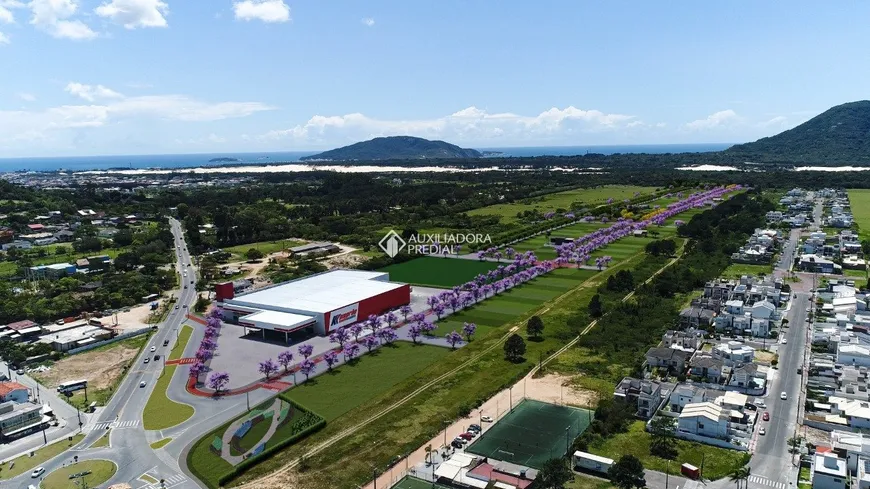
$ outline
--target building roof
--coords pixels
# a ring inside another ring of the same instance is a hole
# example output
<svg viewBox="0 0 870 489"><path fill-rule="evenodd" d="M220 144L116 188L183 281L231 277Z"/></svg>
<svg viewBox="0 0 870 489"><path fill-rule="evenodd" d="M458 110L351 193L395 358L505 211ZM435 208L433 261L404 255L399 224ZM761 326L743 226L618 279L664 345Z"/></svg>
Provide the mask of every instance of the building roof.
<svg viewBox="0 0 870 489"><path fill-rule="evenodd" d="M405 285L384 281L389 275L385 273L350 270L335 270L262 289L224 301L228 305L238 305L285 312L298 311L309 311L315 313L326 313L402 287Z"/></svg>
<svg viewBox="0 0 870 489"><path fill-rule="evenodd" d="M846 476L846 460L842 459L831 453L822 454L816 453L814 459L813 468L816 473L820 473L831 476L844 477Z"/></svg>
<svg viewBox="0 0 870 489"><path fill-rule="evenodd" d="M23 320L16 322L10 323L6 325L6 328L16 331L27 329L38 326L36 323L30 320Z"/></svg>
<svg viewBox="0 0 870 489"><path fill-rule="evenodd" d="M722 407L710 402L704 402L700 403L690 403L685 406L679 416L679 418L702 417L715 421L727 417Z"/></svg>
<svg viewBox="0 0 870 489"><path fill-rule="evenodd" d="M645 356L666 360L677 359L675 360L685 361L690 355L689 353L684 351L670 348L655 347L649 349Z"/></svg>
<svg viewBox="0 0 870 489"><path fill-rule="evenodd" d="M244 325L249 324L259 328L273 329L288 332L296 330L316 322L315 318L311 316L275 311L267 310L253 313L239 318L239 322Z"/></svg>
<svg viewBox="0 0 870 489"><path fill-rule="evenodd" d="M870 348L863 345L857 344L846 344L838 343L838 351L841 353L846 353L850 355L870 356Z"/></svg>
<svg viewBox="0 0 870 489"><path fill-rule="evenodd" d="M690 362L690 367L703 368L720 368L724 366L724 361L707 356L695 356Z"/></svg>
<svg viewBox="0 0 870 489"><path fill-rule="evenodd" d="M731 405L735 405L744 406L747 402L749 398L745 395L737 392L731 391L727 391L725 395L722 398L723 402Z"/></svg>
<svg viewBox="0 0 870 489"><path fill-rule="evenodd" d="M310 251L320 249L336 247L338 246L333 243L327 242L317 242L315 243L311 243L295 247L291 247L290 250L293 253L297 253Z"/></svg>
<svg viewBox="0 0 870 489"><path fill-rule="evenodd" d="M4 397L14 391L19 390L27 390L27 387L17 382L11 381L5 382L0 382L0 397Z"/></svg>

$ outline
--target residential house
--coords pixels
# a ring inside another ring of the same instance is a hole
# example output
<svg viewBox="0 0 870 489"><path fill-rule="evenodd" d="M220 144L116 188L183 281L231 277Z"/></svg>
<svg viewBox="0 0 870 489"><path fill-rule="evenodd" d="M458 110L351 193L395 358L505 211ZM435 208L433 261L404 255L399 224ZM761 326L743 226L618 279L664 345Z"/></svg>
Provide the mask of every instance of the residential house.
<svg viewBox="0 0 870 489"><path fill-rule="evenodd" d="M753 362L755 349L737 341L729 341L728 343L724 343L714 346L712 353L713 358L721 359L726 366L732 367Z"/></svg>
<svg viewBox="0 0 870 489"><path fill-rule="evenodd" d="M832 453L821 453L817 452L814 456L811 470L812 478L812 489L845 489L849 478L847 471L847 464L845 460Z"/></svg>
<svg viewBox="0 0 870 489"><path fill-rule="evenodd" d="M723 374L723 370L724 364L723 360L714 358L706 355L697 355L690 360L689 367L689 374L695 377L701 377L710 382L718 383Z"/></svg>
<svg viewBox="0 0 870 489"><path fill-rule="evenodd" d="M728 437L730 414L727 409L712 402L702 402L700 403L691 403L685 406L678 418L678 431L706 437L724 439Z"/></svg>
<svg viewBox="0 0 870 489"><path fill-rule="evenodd" d="M683 372L686 367L686 363L691 354L681 350L669 348L654 347L656 348L650 348L646 354L646 359L647 363L651 368L656 367L663 367L675 372Z"/></svg>
<svg viewBox="0 0 870 489"><path fill-rule="evenodd" d="M700 307L694 306L683 309L679 314L680 320L680 326L684 328L705 328L711 325L715 314L712 310L702 308Z"/></svg>
<svg viewBox="0 0 870 489"><path fill-rule="evenodd" d="M870 367L870 347L864 345L853 343L849 343L845 344L841 343L837 343L837 363L841 365Z"/></svg>
<svg viewBox="0 0 870 489"><path fill-rule="evenodd" d="M831 260L815 254L802 254L799 259L799 269L803 271L830 274L841 271L842 267L836 264Z"/></svg>
<svg viewBox="0 0 870 489"><path fill-rule="evenodd" d="M31 280L50 279L56 279L76 273L76 266L68 263L58 263L56 264L44 265L29 267L26 271L27 278Z"/></svg>
<svg viewBox="0 0 870 489"><path fill-rule="evenodd" d="M744 315L744 300L728 300L725 304L725 309L727 313L734 315Z"/></svg>
<svg viewBox="0 0 870 489"><path fill-rule="evenodd" d="M865 400L848 399L843 397L835 396L829 396L827 404L831 405L831 413L845 421L850 427L863 429L870 428L870 403Z"/></svg>
<svg viewBox="0 0 870 489"><path fill-rule="evenodd" d="M767 300L766 299L759 302L754 303L751 307L751 311L752 317L757 319L774 320L776 311L776 306Z"/></svg>
<svg viewBox="0 0 870 489"><path fill-rule="evenodd" d="M670 348L678 348L686 350L698 350L703 342L703 332L692 328L685 331L680 331L670 330L665 333L662 338L662 346Z"/></svg>
<svg viewBox="0 0 870 489"><path fill-rule="evenodd" d="M643 418L648 419L653 416L662 402L662 388L659 382L636 378L626 377L621 380L614 392L614 398L636 406L637 408L636 415Z"/></svg>
<svg viewBox="0 0 870 489"><path fill-rule="evenodd" d="M29 397L29 391L27 387L17 382L8 381L6 382L0 382L0 403L10 402L23 403L28 401Z"/></svg>
<svg viewBox="0 0 870 489"><path fill-rule="evenodd" d="M732 374L728 385L735 387L748 388L753 386L755 380L759 374L757 365L753 363L745 363L732 369Z"/></svg>
<svg viewBox="0 0 870 489"><path fill-rule="evenodd" d="M669 406L672 412L680 413L688 404L705 402L712 400L714 396L710 395L708 398L708 391L704 388L690 384L681 384L675 387L669 398Z"/></svg>

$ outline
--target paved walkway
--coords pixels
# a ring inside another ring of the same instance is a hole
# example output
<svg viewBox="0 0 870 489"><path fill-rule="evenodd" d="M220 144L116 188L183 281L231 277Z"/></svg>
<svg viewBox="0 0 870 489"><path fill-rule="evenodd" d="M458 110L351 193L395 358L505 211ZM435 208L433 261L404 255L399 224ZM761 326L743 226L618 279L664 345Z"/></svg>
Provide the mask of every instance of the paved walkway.
<svg viewBox="0 0 870 489"><path fill-rule="evenodd" d="M231 450L231 442L238 428L245 422L255 417L250 415L241 418L232 423L226 430L222 437L221 457L234 466L246 459L260 444L259 440L253 448L240 455L232 455ZM274 403L269 407L265 408L260 412L265 413L271 410L274 414L270 417L270 427L260 440L268 440L272 437L279 427L281 420L280 415L282 402L280 398L276 398Z"/></svg>

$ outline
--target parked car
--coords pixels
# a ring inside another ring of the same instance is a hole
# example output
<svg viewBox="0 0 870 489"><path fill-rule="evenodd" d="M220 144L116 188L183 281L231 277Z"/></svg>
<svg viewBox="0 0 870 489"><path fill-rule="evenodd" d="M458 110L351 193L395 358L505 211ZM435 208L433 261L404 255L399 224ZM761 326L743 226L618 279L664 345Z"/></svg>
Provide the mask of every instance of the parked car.
<svg viewBox="0 0 870 489"><path fill-rule="evenodd" d="M26 372L22 369L18 369L16 372L17 375L24 375L25 373Z"/></svg>
<svg viewBox="0 0 870 489"><path fill-rule="evenodd" d="M175 305L175 309L178 310L179 309L179 305Z"/></svg>
<svg viewBox="0 0 870 489"><path fill-rule="evenodd" d="M783 400L787 400L787 393L785 392L781 392L780 397Z"/></svg>
<svg viewBox="0 0 870 489"><path fill-rule="evenodd" d="M37 467L36 469L32 471L31 476L32 478L36 478L41 476L41 475L45 473L45 468L43 467Z"/></svg>
<svg viewBox="0 0 870 489"><path fill-rule="evenodd" d="M479 432L482 430L480 426L477 424L473 424L469 426L468 431L475 431Z"/></svg>
<svg viewBox="0 0 870 489"><path fill-rule="evenodd" d="M759 398L755 399L755 404L760 407L766 407L765 401L762 399L757 399Z"/></svg>
<svg viewBox="0 0 870 489"><path fill-rule="evenodd" d="M451 446L452 446L455 448L459 449L463 448L464 444L456 440L454 440L451 442Z"/></svg>
<svg viewBox="0 0 870 489"><path fill-rule="evenodd" d="M460 437L468 441L469 441L474 438L475 435L470 432L466 432L459 435L459 437Z"/></svg>
<svg viewBox="0 0 870 489"><path fill-rule="evenodd" d="M770 417L769 412L764 411L762 418L764 422L765 421L769 421Z"/></svg>
<svg viewBox="0 0 870 489"><path fill-rule="evenodd" d="M489 422L487 423L493 422L493 419L489 416L481 416L481 418L480 418L482 422Z"/></svg>
<svg viewBox="0 0 870 489"><path fill-rule="evenodd" d="M764 427L762 427L761 429L760 427L759 434L761 435L765 435L766 433L766 431Z"/></svg>
<svg viewBox="0 0 870 489"><path fill-rule="evenodd" d="M781 343L783 344L787 344L787 338L782 338Z"/></svg>
<svg viewBox="0 0 870 489"><path fill-rule="evenodd" d="M466 440L460 436L457 436L453 441L453 442L457 442L464 446L467 442L467 440Z"/></svg>

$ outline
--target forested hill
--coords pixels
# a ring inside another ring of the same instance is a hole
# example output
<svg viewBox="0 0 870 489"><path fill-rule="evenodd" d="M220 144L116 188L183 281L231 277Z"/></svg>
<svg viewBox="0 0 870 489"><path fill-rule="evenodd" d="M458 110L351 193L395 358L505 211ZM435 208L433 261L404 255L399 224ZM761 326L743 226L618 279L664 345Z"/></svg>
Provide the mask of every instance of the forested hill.
<svg viewBox="0 0 870 489"><path fill-rule="evenodd" d="M469 158L479 158L483 155L479 151L472 149L466 149L441 141L433 141L421 138L406 136L395 136L391 137L380 137L370 140L335 149L318 154L301 158L303 160L324 160L339 161L364 160L415 159L446 159Z"/></svg>
<svg viewBox="0 0 870 489"><path fill-rule="evenodd" d="M846 164L870 164L870 101L864 100L836 106L794 128L773 136L761 139L755 142L737 145L726 150L726 154L741 155L748 161L763 161L778 160L799 163Z"/></svg>

